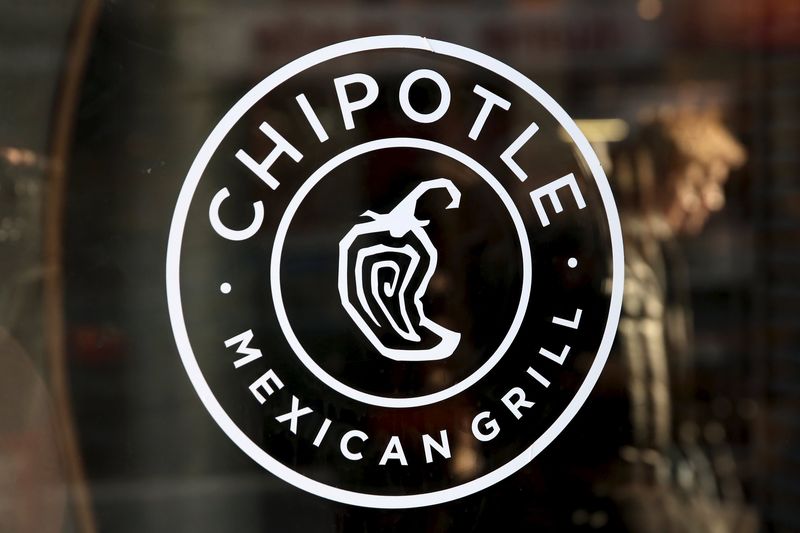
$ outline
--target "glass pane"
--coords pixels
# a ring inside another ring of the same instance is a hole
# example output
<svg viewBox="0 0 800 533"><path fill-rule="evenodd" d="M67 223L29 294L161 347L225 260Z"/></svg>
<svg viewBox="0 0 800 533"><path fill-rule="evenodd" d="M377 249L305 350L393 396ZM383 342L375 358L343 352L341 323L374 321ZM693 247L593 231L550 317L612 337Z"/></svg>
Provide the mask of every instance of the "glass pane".
<svg viewBox="0 0 800 533"><path fill-rule="evenodd" d="M793 1L589 0L252 2L248 0L155 2L7 2L0 11L0 274L0 523L12 532L396 531L790 531L800 528L797 415L800 204L800 5Z"/></svg>

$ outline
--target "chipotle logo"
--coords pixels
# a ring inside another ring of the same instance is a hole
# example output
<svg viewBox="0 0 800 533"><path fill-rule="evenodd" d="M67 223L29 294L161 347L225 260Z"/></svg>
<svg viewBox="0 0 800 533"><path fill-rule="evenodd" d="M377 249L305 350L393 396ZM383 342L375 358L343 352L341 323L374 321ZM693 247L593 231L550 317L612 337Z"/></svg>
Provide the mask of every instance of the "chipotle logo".
<svg viewBox="0 0 800 533"><path fill-rule="evenodd" d="M177 202L167 248L167 296L175 339L187 373L205 407L229 438L265 470L308 492L343 503L382 508L406 508L437 504L473 494L519 471L555 439L586 400L607 358L617 325L622 297L622 239L612 194L597 157L569 115L540 86L507 65L466 47L416 36L377 36L340 43L311 53L270 74L235 103L208 136L190 168Z"/></svg>

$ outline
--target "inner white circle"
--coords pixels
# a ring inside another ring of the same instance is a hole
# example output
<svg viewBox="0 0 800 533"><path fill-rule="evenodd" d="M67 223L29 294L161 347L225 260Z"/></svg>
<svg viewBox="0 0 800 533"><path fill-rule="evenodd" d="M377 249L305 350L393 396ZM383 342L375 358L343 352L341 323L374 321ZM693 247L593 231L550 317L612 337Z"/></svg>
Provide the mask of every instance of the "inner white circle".
<svg viewBox="0 0 800 533"><path fill-rule="evenodd" d="M372 405L391 408L406 408L423 406L442 401L463 391L481 379L498 363L510 346L519 330L528 306L531 287L532 265L530 247L525 226L519 212L507 192L489 171L469 156L449 146L433 141L415 138L398 137L375 140L353 147L337 155L323 165L306 180L289 203L279 224L274 241L270 265L270 282L275 310L279 324L289 344L302 363L319 379L336 391L350 398ZM509 329L493 354L476 370L466 378L451 386L435 393L407 398L394 398L370 394L346 385L322 369L306 351L297 338L287 317L283 301L280 278L282 251L289 226L299 206L314 186L338 166L358 156L387 148L415 148L434 152L457 160L477 174L489 184L502 201L510 216L517 232L521 250L522 268L522 284L519 304Z"/></svg>

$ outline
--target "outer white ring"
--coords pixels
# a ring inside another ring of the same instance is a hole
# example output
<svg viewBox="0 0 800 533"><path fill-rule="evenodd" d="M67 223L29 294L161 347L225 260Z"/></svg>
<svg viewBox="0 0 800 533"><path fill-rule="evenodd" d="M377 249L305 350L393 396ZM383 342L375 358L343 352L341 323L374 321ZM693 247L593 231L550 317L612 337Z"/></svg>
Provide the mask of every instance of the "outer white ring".
<svg viewBox="0 0 800 533"><path fill-rule="evenodd" d="M306 180L289 203L279 224L275 237L270 266L270 279L274 305L279 324L292 349L305 366L320 380L341 394L364 403L388 408L405 408L422 406L445 400L467 389L486 375L499 361L511 345L522 323L529 301L532 271L530 246L523 220L507 192L487 169L465 154L449 146L433 141L415 138L388 138L366 142L344 151L325 163ZM494 353L475 371L466 378L448 388L428 395L405 398L393 398L369 394L344 384L322 369L306 351L295 335L285 311L280 280L280 265L283 247L288 228L298 208L309 192L328 174L338 166L362 154L383 149L398 147L416 148L435 152L457 160L477 174L493 188L508 211L519 237L523 267L523 277L519 304L508 331Z"/></svg>
<svg viewBox="0 0 800 533"><path fill-rule="evenodd" d="M171 225L167 249L166 286L171 324L182 361L199 397L216 422L241 449L264 468L286 481L313 494L343 503L376 508L409 508L433 505L464 497L494 485L525 466L565 428L585 401L597 380L608 357L618 325L622 300L624 272L623 242L618 213L609 184L598 159L586 138L565 111L541 88L518 71L482 53L458 45L417 36L390 35L361 38L332 45L310 53L284 66L260 82L232 107L212 131L195 158L180 192ZM331 59L362 51L398 48L422 50L455 58L486 68L519 87L546 108L566 131L589 166L601 196L610 230L613 271L609 315L597 355L576 394L554 423L524 451L506 464L483 476L459 485L434 492L392 496L363 493L341 489L306 477L280 463L255 444L232 420L219 403L205 380L193 353L184 322L180 290L180 255L183 232L192 197L208 163L227 133L258 100L285 81L300 72Z"/></svg>

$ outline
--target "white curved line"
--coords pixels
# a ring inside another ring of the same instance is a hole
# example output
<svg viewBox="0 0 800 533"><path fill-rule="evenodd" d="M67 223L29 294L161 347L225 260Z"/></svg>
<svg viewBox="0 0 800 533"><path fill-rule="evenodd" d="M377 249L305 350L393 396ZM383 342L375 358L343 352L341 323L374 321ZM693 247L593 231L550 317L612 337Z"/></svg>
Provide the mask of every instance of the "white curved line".
<svg viewBox="0 0 800 533"><path fill-rule="evenodd" d="M412 326L405 303L405 291L419 263L419 255L409 244L402 247L391 247L384 245L376 245L358 250L355 266L355 281L358 300L361 306L378 326L382 325L374 317L364 292L363 271L363 264L365 259L382 253L395 252L409 257L410 264L403 279L398 296L401 315L407 327L406 332L400 328L383 302L377 287L377 273L373 264L371 287L372 295L395 331L405 339L410 341L419 342L420 338ZM368 326L358 313L354 315L348 312L363 332ZM399 275L400 267L393 261L383 261L395 266L394 270L396 274L395 283ZM346 287L347 295L349 300L349 287Z"/></svg>
<svg viewBox="0 0 800 533"><path fill-rule="evenodd" d="M405 294L407 287L416 271L416 265L418 261L412 261L413 269L407 269L403 278L399 292L397 295L399 302L400 313L406 329L402 329L395 321L392 315L388 310L380 297L378 293L378 274L381 269L387 267L391 269L395 274L393 285L388 282L384 283L384 294L388 297L394 296L400 269L398 263L388 260L376 262L371 269L371 289L379 306L395 331L405 339L415 342L419 342L420 337L412 325L405 302Z"/></svg>
<svg viewBox="0 0 800 533"><path fill-rule="evenodd" d="M370 287L373 295L377 295L380 293L378 275L380 271L385 268L389 268L393 274L391 281L385 281L382 286L383 296L390 297L394 296L400 275L400 268L397 262L389 260L383 260L374 263L370 272Z"/></svg>
<svg viewBox="0 0 800 533"><path fill-rule="evenodd" d="M461 337L460 333L452 331L431 320L424 312L421 299L427 291L428 286L435 272L438 262L438 252L425 231L421 228L413 228L412 232L420 242L430 258L429 265L415 296L414 302L417 308L420 319L420 325L432 331L442 339L439 346L442 351L451 354L455 351Z"/></svg>
<svg viewBox="0 0 800 533"><path fill-rule="evenodd" d="M388 260L374 262L370 271L370 289L373 296L381 309L394 328L399 332L399 328L395 327L393 319L383 303L383 297L390 298L394 296L400 276L400 266L396 261ZM382 286L382 292L379 286L379 275L380 271L388 268L392 272L393 276L390 281L384 282Z"/></svg>

